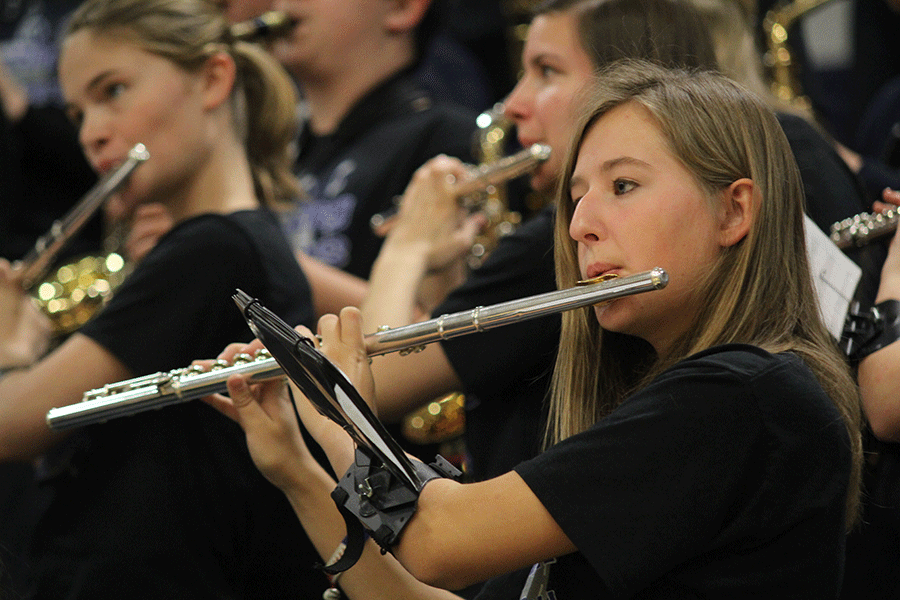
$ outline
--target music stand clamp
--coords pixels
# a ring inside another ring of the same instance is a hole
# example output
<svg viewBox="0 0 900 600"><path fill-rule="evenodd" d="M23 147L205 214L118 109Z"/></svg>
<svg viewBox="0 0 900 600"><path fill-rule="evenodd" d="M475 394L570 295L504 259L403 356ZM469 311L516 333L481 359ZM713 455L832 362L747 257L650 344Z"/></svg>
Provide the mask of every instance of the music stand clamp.
<svg viewBox="0 0 900 600"><path fill-rule="evenodd" d="M361 554L366 535L362 526L368 529L385 554L397 542L403 529L415 512L418 496L426 483L438 477L459 477L462 473L440 455L430 466L407 456L377 418L344 373L319 352L308 338L302 336L258 301L238 289L234 298L254 334L259 338L288 377L307 397L319 412L342 426L356 442L355 460L331 494L347 524L348 536L345 553L336 563L322 567L325 572L332 574L340 572L355 564Z"/></svg>

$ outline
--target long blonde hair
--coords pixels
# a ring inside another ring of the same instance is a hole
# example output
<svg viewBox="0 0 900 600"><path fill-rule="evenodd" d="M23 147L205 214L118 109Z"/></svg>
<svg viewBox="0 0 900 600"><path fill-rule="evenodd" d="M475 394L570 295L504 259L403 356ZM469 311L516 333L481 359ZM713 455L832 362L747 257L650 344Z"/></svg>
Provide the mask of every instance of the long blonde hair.
<svg viewBox="0 0 900 600"><path fill-rule="evenodd" d="M556 442L588 428L655 376L683 358L718 344L747 343L772 352L794 352L809 366L842 415L853 445L854 471L848 507L851 520L857 513L862 454L860 430L861 416L858 392L847 366L821 320L807 260L803 216L803 194L799 172L786 139L773 113L759 98L726 77L711 73L667 70L642 61L627 61L614 65L600 76L571 148L560 185L556 233L556 267L559 287L569 287L580 275L575 244L567 232L574 208L567 195L579 147L591 126L616 106L633 102L650 111L674 154L711 198L742 177L754 181L757 203L750 231L741 242L725 249L695 295L700 309L694 322L665 358L656 357L648 343L601 330L590 308L565 312L552 394L548 442Z"/></svg>
<svg viewBox="0 0 900 600"><path fill-rule="evenodd" d="M87 0L71 15L66 32L67 36L84 29L121 39L169 60L189 73L199 70L210 56L218 52L228 52L236 63L237 81L231 97L234 126L239 137L244 141L253 176L255 191L262 202L267 204L295 199L299 194L299 186L291 170L293 159L292 145L298 130L296 106L298 97L293 82L278 62L264 50L252 44L231 40L229 24L217 3L210 0Z"/></svg>

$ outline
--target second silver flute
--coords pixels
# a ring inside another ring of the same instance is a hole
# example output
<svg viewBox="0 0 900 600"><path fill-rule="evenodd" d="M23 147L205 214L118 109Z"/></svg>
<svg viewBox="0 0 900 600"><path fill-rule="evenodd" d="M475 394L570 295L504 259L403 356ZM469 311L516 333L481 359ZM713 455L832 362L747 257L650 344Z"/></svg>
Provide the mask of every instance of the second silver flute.
<svg viewBox="0 0 900 600"><path fill-rule="evenodd" d="M53 260L71 239L100 208L127 180L134 169L149 158L149 153L143 144L136 144L129 152L124 162L99 180L64 217L54 222L49 232L39 238L30 252L13 266L22 270L22 288L28 290L49 270Z"/></svg>
<svg viewBox="0 0 900 600"><path fill-rule="evenodd" d="M613 300L626 296L664 288L668 282L668 275L663 269L657 268L646 272L624 277L593 282L567 289L445 315L423 322L395 328L380 330L365 337L366 351L370 357L397 351L412 352L430 343L538 317ZM191 367L146 376L108 385L86 393L82 402L50 410L46 418L48 426L55 430L65 430L151 410L227 391L226 381L233 374L249 375L254 382L279 377L283 373L276 361L265 353L255 357L242 357L229 366L220 366L209 371Z"/></svg>
<svg viewBox="0 0 900 600"><path fill-rule="evenodd" d="M532 170L550 157L551 149L548 145L536 143L511 155L490 163L485 163L471 167L467 178L454 185L454 194L462 206L471 209L476 209L484 203L484 198L471 197L484 191L491 186L497 186ZM386 235L399 209L398 204L387 211L373 215L370 219L370 226L376 234L382 236ZM395 203L399 203L401 196L395 197Z"/></svg>

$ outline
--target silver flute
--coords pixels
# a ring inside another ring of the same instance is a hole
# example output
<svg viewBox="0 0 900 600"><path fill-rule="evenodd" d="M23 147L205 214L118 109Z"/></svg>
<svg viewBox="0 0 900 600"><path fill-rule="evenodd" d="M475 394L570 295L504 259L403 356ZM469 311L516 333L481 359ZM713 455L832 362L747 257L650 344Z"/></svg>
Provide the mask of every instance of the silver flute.
<svg viewBox="0 0 900 600"><path fill-rule="evenodd" d="M551 149L548 145L536 143L513 154L492 162L472 166L469 170L469 176L454 185L454 193L462 206L472 209L479 207L479 198L473 197L491 187L496 186L529 172L550 157ZM377 235L385 235L399 208L398 206L374 215L370 219L370 226ZM394 200L399 203L401 195ZM483 206L483 198L480 202Z"/></svg>
<svg viewBox="0 0 900 600"><path fill-rule="evenodd" d="M894 233L900 221L900 207L892 206L880 213L872 213L864 212L845 219L832 224L830 232L830 237L840 249L844 249L863 246L878 238Z"/></svg>
<svg viewBox="0 0 900 600"><path fill-rule="evenodd" d="M249 20L235 23L230 28L230 34L234 40L253 42L285 35L297 24L297 20L284 12L272 10Z"/></svg>
<svg viewBox="0 0 900 600"><path fill-rule="evenodd" d="M46 274L55 258L64 247L106 201L113 194L125 183L134 169L149 158L149 153L143 144L136 144L129 152L125 161L115 169L109 172L92 188L79 201L64 217L54 222L49 231L38 239L30 252L14 264L15 268L22 270L22 288L28 290Z"/></svg>
<svg viewBox="0 0 900 600"><path fill-rule="evenodd" d="M420 350L427 344L551 314L611 301L623 297L664 288L668 282L668 275L662 268L656 268L649 271L619 278L601 278L580 283L575 287L445 315L424 322L393 328L383 328L364 337L367 355L374 356L395 352L408 353ZM164 407L227 391L226 381L232 374L248 375L253 383L282 376L282 368L263 350L255 356L238 355L231 365L219 360L208 371L198 365L166 372L161 372L108 385L85 393L82 402L59 408L51 408L46 417L47 425L54 430L65 430Z"/></svg>

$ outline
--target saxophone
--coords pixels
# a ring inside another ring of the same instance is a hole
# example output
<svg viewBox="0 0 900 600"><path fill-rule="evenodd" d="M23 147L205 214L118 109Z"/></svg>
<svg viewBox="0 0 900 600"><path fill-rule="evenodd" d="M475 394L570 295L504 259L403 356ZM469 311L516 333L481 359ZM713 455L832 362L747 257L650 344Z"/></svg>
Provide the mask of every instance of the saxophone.
<svg viewBox="0 0 900 600"><path fill-rule="evenodd" d="M31 251L13 266L22 272L22 287L32 293L33 299L42 312L50 319L57 337L68 335L86 323L107 300L130 271L131 267L115 249L120 245L113 240L113 236L107 239L106 254L82 256L51 271L51 265L60 252L105 202L112 195L127 181L133 170L149 158L149 153L143 144L137 144L130 151L125 161L105 176L62 218L54 222L49 231L38 239Z"/></svg>
<svg viewBox="0 0 900 600"><path fill-rule="evenodd" d="M481 234L477 237L468 258L469 268L477 268L496 244L499 237L511 232L521 221L521 216L518 212L509 210L507 189L505 185L487 187L484 192L482 212L487 218L487 224ZM478 126L476 154L484 165L499 161L504 155L503 151L510 126L509 121L505 118L502 103L497 103L491 109L480 114L476 120Z"/></svg>
<svg viewBox="0 0 900 600"><path fill-rule="evenodd" d="M799 79L798 66L792 58L788 30L802 17L811 11L831 1L832 0L786 0L776 4L764 15L763 26L766 33L766 51L764 55L764 62L770 74L772 93L779 99L807 111L811 109L811 101L803 94Z"/></svg>
<svg viewBox="0 0 900 600"><path fill-rule="evenodd" d="M462 438L465 428L465 395L461 392L455 391L434 400L407 415L402 421L401 432L406 439L417 444L441 444L440 455L457 457L463 456ZM467 258L468 268L477 269L492 249L496 248L499 238L512 232L522 221L521 213L510 208L507 185L501 184L492 184L479 189L476 201L480 210L487 218L487 224L482 232L476 239ZM476 120L478 129L474 138L475 154L486 170L509 159L505 153L513 122L505 116L503 103L497 103L490 109L480 114ZM538 149L529 149L536 160L545 160L550 152L549 146ZM504 178L503 183L510 179Z"/></svg>

